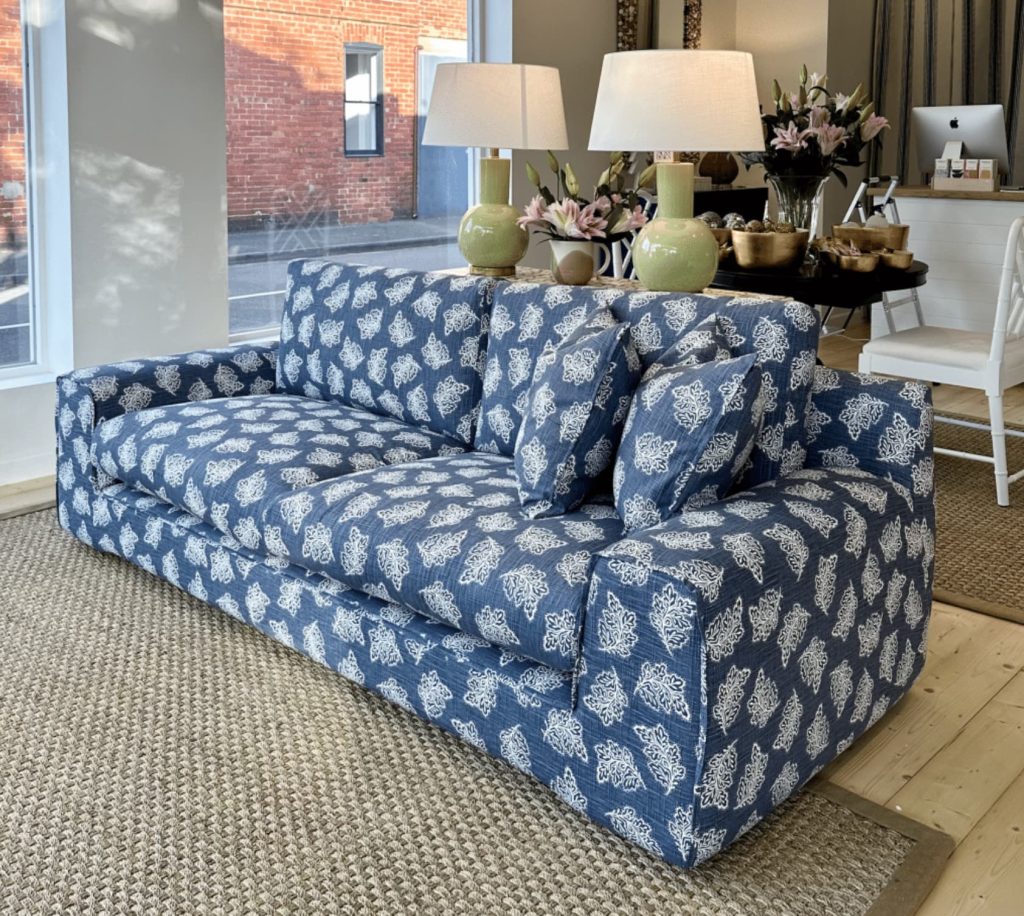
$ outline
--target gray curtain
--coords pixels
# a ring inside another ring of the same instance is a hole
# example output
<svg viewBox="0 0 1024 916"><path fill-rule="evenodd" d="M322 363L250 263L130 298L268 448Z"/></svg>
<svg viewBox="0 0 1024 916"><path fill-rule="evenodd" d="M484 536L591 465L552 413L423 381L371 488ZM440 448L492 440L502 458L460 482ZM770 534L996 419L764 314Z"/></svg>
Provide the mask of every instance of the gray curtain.
<svg viewBox="0 0 1024 916"><path fill-rule="evenodd" d="M870 88L879 113L889 118L893 128L885 133L882 148L871 165L872 174L898 174L904 184L919 184L923 177L917 168L917 152L910 129L910 110L916 106L1002 103L1006 111L1012 183L1024 183L1024 131L1019 124L1024 114L1020 100L1022 68L1024 64L1024 0L874 0L873 69Z"/></svg>

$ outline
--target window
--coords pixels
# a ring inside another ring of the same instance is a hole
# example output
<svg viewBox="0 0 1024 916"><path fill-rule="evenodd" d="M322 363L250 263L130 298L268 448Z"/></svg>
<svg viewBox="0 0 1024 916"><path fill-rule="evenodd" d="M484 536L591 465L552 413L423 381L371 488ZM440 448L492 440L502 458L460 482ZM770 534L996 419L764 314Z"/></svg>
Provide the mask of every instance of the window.
<svg viewBox="0 0 1024 916"><path fill-rule="evenodd" d="M457 226L469 203L475 177L474 150L422 145L421 140L437 65L465 60L473 41L466 15L476 0L407 0L399 22L388 3L336 5L340 18L323 17L318 4L290 4L286 14L246 0L224 0L227 184L229 329L233 340L268 338L279 334L289 260L324 256L343 263L436 270L466 265L457 248ZM394 115L384 120L384 58L387 62L387 109ZM367 152L387 149L387 157Z"/></svg>
<svg viewBox="0 0 1024 916"><path fill-rule="evenodd" d="M381 74L382 48L374 45L355 44L345 46L344 138L346 155L383 155L383 103L381 93Z"/></svg>
<svg viewBox="0 0 1024 916"><path fill-rule="evenodd" d="M0 17L0 70L3 78L0 82L0 371L33 364L37 357L37 323L29 279L29 214L26 165L27 160L26 75L25 32L19 12L19 6L15 5Z"/></svg>

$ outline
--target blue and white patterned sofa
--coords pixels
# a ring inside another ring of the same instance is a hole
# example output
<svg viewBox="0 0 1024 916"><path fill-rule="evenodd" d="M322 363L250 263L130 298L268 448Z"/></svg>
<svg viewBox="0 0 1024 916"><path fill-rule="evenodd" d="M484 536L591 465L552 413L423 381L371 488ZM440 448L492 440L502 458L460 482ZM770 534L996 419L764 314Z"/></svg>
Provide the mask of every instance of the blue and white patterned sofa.
<svg viewBox="0 0 1024 916"><path fill-rule="evenodd" d="M76 538L140 566L539 779L577 810L670 862L692 867L736 839L843 750L909 689L924 661L934 553L930 397L926 387L815 368L818 325L814 311L798 303L541 286L304 262L291 264L281 341L78 370L59 379L57 408L59 520ZM536 359L546 341L558 341L600 304L626 323L645 366L703 318L717 313L735 354L756 353L770 394L761 433L737 493L625 537L609 495L562 516L528 519L517 500L512 450Z"/></svg>

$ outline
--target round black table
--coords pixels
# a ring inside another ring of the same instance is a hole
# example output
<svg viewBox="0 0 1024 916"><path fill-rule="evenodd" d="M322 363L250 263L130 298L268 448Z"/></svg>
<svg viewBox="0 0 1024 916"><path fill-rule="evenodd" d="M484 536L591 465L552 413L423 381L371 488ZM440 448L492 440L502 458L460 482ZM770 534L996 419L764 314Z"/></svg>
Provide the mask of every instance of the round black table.
<svg viewBox="0 0 1024 916"><path fill-rule="evenodd" d="M880 266L870 273L840 271L827 263L805 264L799 268L775 269L740 269L731 261L720 267L710 286L721 289L790 297L809 305L853 309L881 301L884 293L911 289L925 285L929 265L915 260L907 270L895 270Z"/></svg>

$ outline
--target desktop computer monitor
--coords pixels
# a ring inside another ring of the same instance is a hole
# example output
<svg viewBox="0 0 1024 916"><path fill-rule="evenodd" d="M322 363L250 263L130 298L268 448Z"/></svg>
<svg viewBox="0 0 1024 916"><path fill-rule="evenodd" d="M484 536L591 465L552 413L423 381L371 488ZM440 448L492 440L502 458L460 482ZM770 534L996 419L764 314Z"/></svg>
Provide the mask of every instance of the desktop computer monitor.
<svg viewBox="0 0 1024 916"><path fill-rule="evenodd" d="M916 107L912 109L911 125L916 142L919 168L922 173L929 174L935 171L935 160L941 158L946 142L959 141L964 144L964 158L998 160L998 172L1004 175L1009 173L1008 150L1003 106L996 104L925 107Z"/></svg>

